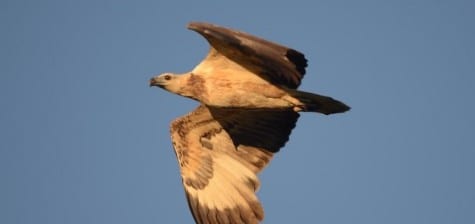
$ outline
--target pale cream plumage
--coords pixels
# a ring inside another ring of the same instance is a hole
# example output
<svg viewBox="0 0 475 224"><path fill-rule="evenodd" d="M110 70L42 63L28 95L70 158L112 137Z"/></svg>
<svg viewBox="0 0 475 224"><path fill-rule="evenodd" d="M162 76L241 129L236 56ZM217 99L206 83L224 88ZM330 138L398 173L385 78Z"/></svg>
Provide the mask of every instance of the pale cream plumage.
<svg viewBox="0 0 475 224"><path fill-rule="evenodd" d="M299 116L297 112L302 111L319 112L325 114L339 113L349 110L348 106L329 97L297 90L305 71L307 62L303 54L297 51L242 32L206 23L190 23L189 28L203 35L210 42L211 48L206 58L189 73L178 75L167 73L155 77L150 80L150 85L157 86L174 93L199 101L201 105L190 113L171 122L171 136L179 164L184 186L190 209L196 222L201 224L222 223L259 223L264 217L263 209L255 193L260 185L257 175L270 161L274 153L284 146Z"/></svg>

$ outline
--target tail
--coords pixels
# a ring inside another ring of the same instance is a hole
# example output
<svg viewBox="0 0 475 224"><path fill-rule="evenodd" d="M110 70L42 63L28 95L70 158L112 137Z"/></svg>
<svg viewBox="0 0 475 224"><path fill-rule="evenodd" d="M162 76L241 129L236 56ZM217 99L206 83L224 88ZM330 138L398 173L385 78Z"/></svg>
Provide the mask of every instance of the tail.
<svg viewBox="0 0 475 224"><path fill-rule="evenodd" d="M341 102L330 97L316 94L302 91L293 90L288 91L291 96L299 100L302 104L302 106L299 106L302 111L313 112L317 112L322 113L326 115L337 113L341 113L349 110L350 107Z"/></svg>

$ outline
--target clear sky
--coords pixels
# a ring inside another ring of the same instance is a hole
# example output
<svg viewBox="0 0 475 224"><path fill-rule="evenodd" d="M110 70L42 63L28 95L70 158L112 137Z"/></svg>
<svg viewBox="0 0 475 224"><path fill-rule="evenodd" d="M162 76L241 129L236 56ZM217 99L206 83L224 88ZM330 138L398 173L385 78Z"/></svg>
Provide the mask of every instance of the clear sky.
<svg viewBox="0 0 475 224"><path fill-rule="evenodd" d="M15 224L192 223L168 131L169 121L196 108L196 102L148 86L149 77L162 72L186 72L193 68L206 54L209 45L199 35L185 28L188 21L206 21L240 29L292 47L305 53L310 62L301 89L329 95L345 102L353 108L349 113L331 116L303 114L286 145L261 176L262 185L258 194L264 205L266 214L265 223L386 224L410 224L475 223L475 6L473 1L369 1L226 1L207 3L200 1L104 1L100 0L64 1L1 0L0 8L0 224Z"/></svg>

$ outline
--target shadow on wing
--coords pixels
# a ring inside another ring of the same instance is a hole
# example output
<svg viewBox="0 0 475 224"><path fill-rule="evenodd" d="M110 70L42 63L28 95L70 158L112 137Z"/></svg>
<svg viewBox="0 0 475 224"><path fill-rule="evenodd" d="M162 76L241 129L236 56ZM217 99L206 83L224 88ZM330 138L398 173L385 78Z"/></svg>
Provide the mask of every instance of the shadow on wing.
<svg viewBox="0 0 475 224"><path fill-rule="evenodd" d="M231 108L218 108L208 107L216 122L217 120L230 136L236 147L239 145L244 145L264 149L271 152L278 152L280 148L284 146L287 141L292 130L296 125L299 115L299 114L291 110L274 110L264 109L246 110Z"/></svg>

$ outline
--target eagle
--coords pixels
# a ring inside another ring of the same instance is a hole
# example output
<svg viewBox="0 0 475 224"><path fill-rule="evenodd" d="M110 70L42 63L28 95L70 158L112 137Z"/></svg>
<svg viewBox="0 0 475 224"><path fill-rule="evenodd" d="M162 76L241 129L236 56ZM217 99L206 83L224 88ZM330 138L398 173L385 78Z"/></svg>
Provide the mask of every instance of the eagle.
<svg viewBox="0 0 475 224"><path fill-rule="evenodd" d="M307 61L304 55L298 51L264 39L236 30L212 24L200 22L190 22L188 28L202 35L209 43L210 49L207 55L192 71L182 74L164 73L150 79L149 86L156 86L176 94L198 101L200 105L193 111L173 121L170 126L171 138L178 162L187 201L195 222L199 224L250 224L262 222L264 215L263 207L255 194L261 184L257 175L268 165L274 154L282 148L288 140L292 130L295 126L300 112L318 112L326 115L348 111L350 107L339 101L327 96L297 90L306 71Z"/></svg>

